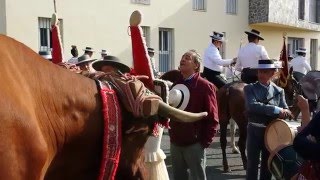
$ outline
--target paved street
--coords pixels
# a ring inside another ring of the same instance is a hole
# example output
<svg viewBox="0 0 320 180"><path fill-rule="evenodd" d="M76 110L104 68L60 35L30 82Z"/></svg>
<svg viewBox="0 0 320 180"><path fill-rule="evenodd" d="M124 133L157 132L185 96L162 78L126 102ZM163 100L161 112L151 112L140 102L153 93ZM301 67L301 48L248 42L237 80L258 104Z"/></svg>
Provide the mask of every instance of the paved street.
<svg viewBox="0 0 320 180"><path fill-rule="evenodd" d="M206 166L207 178L209 180L224 180L229 179L234 180L245 179L245 172L243 169L241 158L239 154L232 154L231 152L231 148L227 147L227 154L229 165L232 171L233 172L227 173L223 173L222 160L222 153L220 148L219 137L216 137L213 144L208 148L207 155L207 168ZM170 152L170 146L168 132L169 131L165 130L162 140L162 144L161 147L167 156L166 163L170 178L171 179L173 179L172 174L172 170ZM230 138L228 138L228 141L230 141Z"/></svg>

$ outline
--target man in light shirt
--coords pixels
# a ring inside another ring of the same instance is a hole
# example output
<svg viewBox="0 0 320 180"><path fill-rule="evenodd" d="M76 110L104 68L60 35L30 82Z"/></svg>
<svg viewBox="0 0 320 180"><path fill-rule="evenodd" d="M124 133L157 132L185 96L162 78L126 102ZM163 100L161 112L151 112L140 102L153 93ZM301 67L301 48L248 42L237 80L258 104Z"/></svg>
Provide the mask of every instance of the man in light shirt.
<svg viewBox="0 0 320 180"><path fill-rule="evenodd" d="M231 64L236 62L237 58L229 59L222 59L219 51L219 47L220 49L224 40L223 33L213 32L214 33L210 36L212 40L207 49L205 50L204 55L204 69L203 74L206 79L215 85L218 89L225 85L227 83L226 79L221 76L221 72L223 71L223 67L225 66L229 66Z"/></svg>
<svg viewBox="0 0 320 180"><path fill-rule="evenodd" d="M263 59L269 59L269 57L267 52L263 45L258 45L258 44L260 40L264 40L265 39L260 36L260 32L257 30L253 29L250 31L245 31L245 32L248 36L248 42L250 42L239 50L237 64L236 62L235 69L238 71L242 72L241 76L241 80L246 83L253 83L257 81L258 80L257 75L257 70L255 69L258 65L258 60Z"/></svg>
<svg viewBox="0 0 320 180"><path fill-rule="evenodd" d="M297 51L296 49L297 57L293 58L290 63L290 67L294 68L293 69L293 77L299 82L302 77L309 71L311 71L311 68L309 64L306 59L306 48L299 48Z"/></svg>

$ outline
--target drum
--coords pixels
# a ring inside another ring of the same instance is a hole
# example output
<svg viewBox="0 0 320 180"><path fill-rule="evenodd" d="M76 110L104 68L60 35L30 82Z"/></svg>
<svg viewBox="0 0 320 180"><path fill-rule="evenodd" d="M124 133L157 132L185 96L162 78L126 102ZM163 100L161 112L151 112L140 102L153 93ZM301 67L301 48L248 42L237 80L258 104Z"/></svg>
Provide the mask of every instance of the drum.
<svg viewBox="0 0 320 180"><path fill-rule="evenodd" d="M281 145L287 145L292 144L295 136L297 132L297 127L299 127L301 123L291 121L291 122L279 119L276 119L269 124L266 129L264 139L266 148L267 148L270 153L274 151L275 149Z"/></svg>
<svg viewBox="0 0 320 180"><path fill-rule="evenodd" d="M298 155L295 151L292 145L283 146L285 145L278 147L274 152L270 154L268 161L268 166L270 171L276 179L290 179L298 173L303 163L303 159L300 157Z"/></svg>

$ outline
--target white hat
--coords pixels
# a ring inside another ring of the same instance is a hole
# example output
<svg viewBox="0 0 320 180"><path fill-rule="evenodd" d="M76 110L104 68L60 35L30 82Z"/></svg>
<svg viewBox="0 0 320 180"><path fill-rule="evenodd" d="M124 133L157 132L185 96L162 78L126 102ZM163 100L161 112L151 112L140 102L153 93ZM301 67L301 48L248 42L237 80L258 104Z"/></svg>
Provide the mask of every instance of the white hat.
<svg viewBox="0 0 320 180"><path fill-rule="evenodd" d="M255 68L252 69L273 69L282 68L281 62L279 60L279 62L272 59L263 59L265 60L259 60L258 62L258 66Z"/></svg>
<svg viewBox="0 0 320 180"><path fill-rule="evenodd" d="M212 38L212 39L218 41L223 42L227 41L224 39L224 34L217 32L213 31L213 34L209 36Z"/></svg>
<svg viewBox="0 0 320 180"><path fill-rule="evenodd" d="M105 55L109 54L107 52L107 50L103 49L102 49L100 53L100 54Z"/></svg>
<svg viewBox="0 0 320 180"><path fill-rule="evenodd" d="M296 49L296 53L301 52L302 53L306 53L306 48L300 47L297 51Z"/></svg>
<svg viewBox="0 0 320 180"><path fill-rule="evenodd" d="M87 48L83 49L83 51L94 52L95 52L92 47L85 47Z"/></svg>
<svg viewBox="0 0 320 180"><path fill-rule="evenodd" d="M178 109L183 110L187 107L190 97L190 93L188 87L187 87L183 84L176 84L169 92L169 105Z"/></svg>

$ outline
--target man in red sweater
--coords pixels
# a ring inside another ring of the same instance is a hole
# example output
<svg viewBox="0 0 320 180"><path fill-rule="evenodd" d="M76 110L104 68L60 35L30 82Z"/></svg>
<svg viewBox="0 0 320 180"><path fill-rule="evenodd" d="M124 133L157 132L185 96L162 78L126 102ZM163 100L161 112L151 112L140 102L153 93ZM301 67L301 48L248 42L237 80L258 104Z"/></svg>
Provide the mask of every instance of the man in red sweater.
<svg viewBox="0 0 320 180"><path fill-rule="evenodd" d="M170 127L169 132L171 145L170 148L172 159L173 174L175 180L182 179L188 179L188 168L190 171L192 179L205 180L206 178L205 168L206 164L206 154L205 149L209 147L217 131L218 123L218 109L216 97L216 87L212 84L200 76L201 56L194 50L189 50L181 57L179 69L183 77L176 82L175 81L172 87L178 84L182 84L186 86L190 93L190 98L187 105L184 110L191 112L208 112L208 116L199 121L192 123L187 123L172 121L170 123Z"/></svg>

